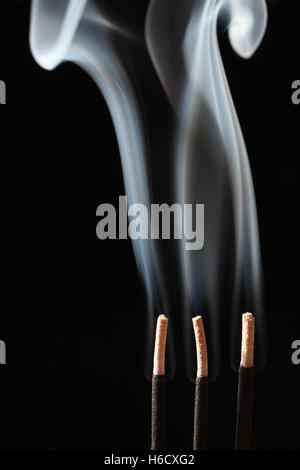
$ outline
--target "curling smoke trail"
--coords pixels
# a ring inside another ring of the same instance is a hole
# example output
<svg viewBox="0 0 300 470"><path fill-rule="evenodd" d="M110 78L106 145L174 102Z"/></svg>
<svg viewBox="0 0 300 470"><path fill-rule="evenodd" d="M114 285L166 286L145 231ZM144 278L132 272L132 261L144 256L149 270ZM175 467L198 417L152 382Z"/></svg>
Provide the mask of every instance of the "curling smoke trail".
<svg viewBox="0 0 300 470"><path fill-rule="evenodd" d="M232 327L238 328L241 309L253 310L257 317L258 337L261 346L263 341L261 288L262 280L257 217L253 183L246 148L226 77L220 53L217 36L217 20L221 11L227 19L229 38L233 49L244 59L253 54L263 38L267 21L265 0L152 0L147 14L146 35L149 52L163 86L177 113L176 152L176 190L179 203L205 203L205 249L199 252L185 252L183 245L180 251L185 300L185 318L187 335L191 335L191 316L195 313L207 314L210 348L216 356L210 360L217 366L210 376L216 375L220 354L217 347L223 315L221 301L225 290L232 301ZM104 15L97 0L32 0L30 40L32 52L36 60L42 67L51 70L64 61L71 61L78 64L93 78L104 95L112 116L120 151L125 187L129 204L140 203L149 207L151 200L150 179L147 166L148 152L145 142L145 131L141 116L140 107L128 70L123 45L132 41L130 33L119 28ZM147 291L152 330L154 310L168 313L166 291L154 241L138 239L134 241L135 257ZM194 376L192 362L188 360L189 376ZM234 339L239 337L238 330L232 333ZM232 340L233 350L237 347Z"/></svg>
<svg viewBox="0 0 300 470"><path fill-rule="evenodd" d="M177 0L152 0L148 13L146 32L148 48L161 81L178 115L178 130L176 144L176 185L179 202L187 203L205 203L205 249L201 252L181 252L185 290L185 318L188 343L192 344L190 321L192 314L207 314L210 325L210 350L216 355L211 362L216 366L219 361L219 332L224 314L221 299L226 295L232 298L232 357L233 363L237 346L235 338L239 338L240 317L241 309L254 309L258 324L258 341L261 351L261 364L264 354L262 303L262 272L255 197L250 167L246 148L224 69L219 48L217 34L217 22L220 12L224 13L228 26L229 40L234 50L243 58L251 57L263 38L267 22L267 8L264 0L188 0L184 2ZM230 276L230 260L225 257L228 249L234 259L232 269L233 282L229 285L224 279ZM189 356L187 363L191 378L194 374ZM211 378L218 372L216 367L210 374Z"/></svg>
<svg viewBox="0 0 300 470"><path fill-rule="evenodd" d="M145 143L144 129L138 100L125 64L126 54L119 52L124 49L124 43L132 41L131 33L121 29L103 15L98 2L90 0L32 0L30 39L31 51L36 61L45 69L52 70L64 61L71 61L82 67L95 81L105 98L112 117L118 141L122 165L125 188L129 205L136 204L142 204L149 208L151 199L151 191L147 163L147 149ZM153 240L136 239L133 243L136 261L146 289L149 313L149 332L154 331L154 312L167 312L166 300L164 296L165 291L157 259L157 253ZM172 375L174 367L171 359L168 372ZM123 49L118 48L121 42ZM152 351L152 343L148 350ZM150 342L153 339L148 334ZM171 344L169 354L173 349Z"/></svg>

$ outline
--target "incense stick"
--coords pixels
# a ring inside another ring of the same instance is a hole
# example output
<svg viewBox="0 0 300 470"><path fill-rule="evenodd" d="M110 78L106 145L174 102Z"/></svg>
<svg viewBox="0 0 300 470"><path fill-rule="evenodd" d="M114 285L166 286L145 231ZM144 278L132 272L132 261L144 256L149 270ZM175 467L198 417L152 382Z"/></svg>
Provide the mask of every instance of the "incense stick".
<svg viewBox="0 0 300 470"><path fill-rule="evenodd" d="M159 315L157 322L154 353L152 385L152 425L151 448L153 450L160 450L164 449L165 443L165 423L166 401L165 365L165 354L168 323L168 318L163 315Z"/></svg>
<svg viewBox="0 0 300 470"><path fill-rule="evenodd" d="M208 413L208 369L207 350L206 341L202 317L200 316L192 318L195 336L197 356L197 373L195 393L194 424L193 450L198 450L207 448L207 435Z"/></svg>
<svg viewBox="0 0 300 470"><path fill-rule="evenodd" d="M254 371L253 367L254 357L255 317L250 313L245 313L242 318L242 336L241 361L239 371L238 396L237 413L236 436L235 449L251 449L252 408L254 379Z"/></svg>

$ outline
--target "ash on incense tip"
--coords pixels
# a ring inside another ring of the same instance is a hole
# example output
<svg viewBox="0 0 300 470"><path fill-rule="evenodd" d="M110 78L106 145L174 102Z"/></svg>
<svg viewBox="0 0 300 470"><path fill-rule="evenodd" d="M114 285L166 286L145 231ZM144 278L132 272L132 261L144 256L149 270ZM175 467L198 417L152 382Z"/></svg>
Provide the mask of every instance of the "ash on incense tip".
<svg viewBox="0 0 300 470"><path fill-rule="evenodd" d="M242 335L241 358L241 362L240 364L242 367L249 368L253 367L254 357L254 350L255 328L255 317L250 313L245 313L242 317Z"/></svg>
<svg viewBox="0 0 300 470"><path fill-rule="evenodd" d="M160 315L157 320L156 334L155 341L154 355L153 368L153 376L161 375L165 375L165 353L167 336L168 322L168 318L164 315Z"/></svg>
<svg viewBox="0 0 300 470"><path fill-rule="evenodd" d="M206 340L203 323L202 316L197 316L192 319L194 330L196 344L197 358L197 377L208 377L208 368L207 349Z"/></svg>

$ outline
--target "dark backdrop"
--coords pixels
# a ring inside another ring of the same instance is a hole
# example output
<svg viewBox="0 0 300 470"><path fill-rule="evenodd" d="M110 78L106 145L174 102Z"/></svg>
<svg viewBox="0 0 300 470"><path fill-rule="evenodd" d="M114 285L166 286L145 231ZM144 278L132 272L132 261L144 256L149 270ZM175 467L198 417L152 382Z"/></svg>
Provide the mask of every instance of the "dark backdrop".
<svg viewBox="0 0 300 470"><path fill-rule="evenodd" d="M146 312L144 292L137 271L130 241L97 241L95 234L95 208L103 202L115 203L124 192L119 155L111 119L103 99L91 79L75 65L66 64L51 72L44 71L33 60L28 46L29 2L21 1L0 1L0 78L7 83L7 106L1 108L1 222L4 239L1 246L1 301L0 338L7 343L7 363L0 371L1 425L1 447L19 449L59 448L148 449L150 439L150 384L145 378L144 351ZM269 1L269 23L265 39L257 54L249 61L243 61L232 52L224 35L221 39L224 61L251 160L258 206L264 269L269 348L267 366L256 378L254 437L255 448L300 448L300 368L291 364L291 343L300 337L298 294L299 285L298 206L298 140L300 108L291 104L291 82L300 78L299 62L299 1ZM177 354L176 376L169 384L168 440L170 448L187 449L192 441L193 401L193 384L188 381L181 355L181 336L175 325L175 343ZM225 353L221 374L210 390L209 448L232 448L234 439L236 379ZM131 1L125 9L123 1L110 3L141 33L147 0Z"/></svg>

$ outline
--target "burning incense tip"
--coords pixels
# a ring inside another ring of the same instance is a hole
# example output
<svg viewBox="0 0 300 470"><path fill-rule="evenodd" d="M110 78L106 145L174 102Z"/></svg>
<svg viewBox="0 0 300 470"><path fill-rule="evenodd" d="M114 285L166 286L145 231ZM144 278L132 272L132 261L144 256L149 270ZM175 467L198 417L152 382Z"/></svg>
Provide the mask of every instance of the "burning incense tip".
<svg viewBox="0 0 300 470"><path fill-rule="evenodd" d="M156 332L155 343L154 354L153 375L165 375L165 353L167 336L168 322L168 318L164 315L160 315L157 320Z"/></svg>
<svg viewBox="0 0 300 470"><path fill-rule="evenodd" d="M247 368L252 368L254 360L254 349L255 327L255 320L254 316L250 313L245 313L242 317L242 336L241 359L241 366Z"/></svg>
<svg viewBox="0 0 300 470"><path fill-rule="evenodd" d="M197 316L192 319L193 323L194 330L196 343L197 359L197 377L208 377L208 370L207 349L206 340L203 323L201 316Z"/></svg>

